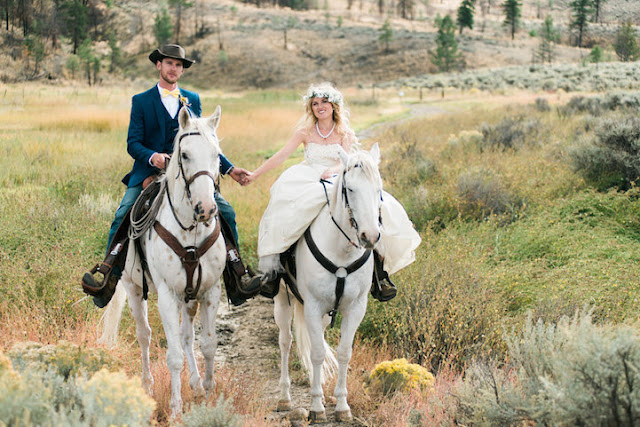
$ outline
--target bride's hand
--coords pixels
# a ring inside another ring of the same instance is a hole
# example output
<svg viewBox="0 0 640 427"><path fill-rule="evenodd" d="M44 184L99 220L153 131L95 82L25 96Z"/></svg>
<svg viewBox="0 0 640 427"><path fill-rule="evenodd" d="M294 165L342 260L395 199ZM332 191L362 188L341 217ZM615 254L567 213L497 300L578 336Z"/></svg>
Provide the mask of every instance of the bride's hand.
<svg viewBox="0 0 640 427"><path fill-rule="evenodd" d="M330 179L336 176L337 174L338 173L334 170L330 168L331 169L327 169L321 176L321 179L326 180Z"/></svg>

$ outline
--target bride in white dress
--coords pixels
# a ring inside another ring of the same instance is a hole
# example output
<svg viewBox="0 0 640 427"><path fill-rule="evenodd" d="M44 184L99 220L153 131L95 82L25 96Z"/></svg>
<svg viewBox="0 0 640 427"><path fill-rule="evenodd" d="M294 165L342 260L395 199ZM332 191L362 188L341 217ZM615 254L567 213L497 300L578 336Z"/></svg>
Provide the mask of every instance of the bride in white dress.
<svg viewBox="0 0 640 427"><path fill-rule="evenodd" d="M287 169L272 186L270 202L260 222L258 243L259 269L267 275L271 272L283 270L278 257L300 238L328 201L324 191L333 192L332 184L322 185L321 179L330 181L342 168L339 151L349 152L359 145L348 120L348 112L344 107L342 94L328 82L309 87L305 98L305 113L295 133L283 147L245 179L245 184L251 183L263 174L282 164L300 145L304 145L304 161ZM382 215L382 237L375 250L378 254L378 261L383 259L384 270L391 274L405 267L415 260L415 251L421 240L401 204L388 193L383 192ZM375 296L384 301L394 298L396 290L386 274L380 271L380 288Z"/></svg>

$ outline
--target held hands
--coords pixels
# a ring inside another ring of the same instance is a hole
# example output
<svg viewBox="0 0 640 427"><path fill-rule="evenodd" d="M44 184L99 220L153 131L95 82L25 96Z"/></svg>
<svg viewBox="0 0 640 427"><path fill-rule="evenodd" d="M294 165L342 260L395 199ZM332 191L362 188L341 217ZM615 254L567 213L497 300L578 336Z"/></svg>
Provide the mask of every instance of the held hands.
<svg viewBox="0 0 640 427"><path fill-rule="evenodd" d="M228 173L232 178L241 185L245 186L249 184L254 180L251 178L253 173L243 168L235 167Z"/></svg>

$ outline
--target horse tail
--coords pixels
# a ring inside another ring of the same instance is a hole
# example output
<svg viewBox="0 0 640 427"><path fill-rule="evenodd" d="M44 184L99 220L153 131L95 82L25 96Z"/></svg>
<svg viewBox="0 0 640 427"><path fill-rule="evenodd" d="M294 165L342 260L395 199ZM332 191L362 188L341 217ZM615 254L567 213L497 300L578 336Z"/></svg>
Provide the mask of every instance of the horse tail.
<svg viewBox="0 0 640 427"><path fill-rule="evenodd" d="M310 383L312 380L311 344L306 321L304 314L304 307L297 300L293 299L294 310L293 311L293 326L297 351L300 359L309 376ZM325 356L322 367L321 374L321 383L324 384L326 379L332 378L337 370L338 364L334 350L328 345L323 335L323 342L325 350Z"/></svg>
<svg viewBox="0 0 640 427"><path fill-rule="evenodd" d="M114 294L111 300L107 306L100 320L99 324L101 323L103 327L103 331L101 336L98 340L98 343L114 348L117 343L118 331L123 309L126 301L126 291L121 283L116 289Z"/></svg>

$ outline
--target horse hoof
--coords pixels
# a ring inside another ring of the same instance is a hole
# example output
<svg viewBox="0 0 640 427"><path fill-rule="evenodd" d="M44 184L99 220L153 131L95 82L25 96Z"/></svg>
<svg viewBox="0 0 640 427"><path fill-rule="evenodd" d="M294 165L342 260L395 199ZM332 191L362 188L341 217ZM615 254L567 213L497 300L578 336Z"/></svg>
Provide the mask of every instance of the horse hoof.
<svg viewBox="0 0 640 427"><path fill-rule="evenodd" d="M293 410L292 409L291 400L284 400L284 399L278 401L276 409L278 412L287 411Z"/></svg>
<svg viewBox="0 0 640 427"><path fill-rule="evenodd" d="M327 420L326 411L310 411L309 414L309 421L312 423L317 423L326 422Z"/></svg>
<svg viewBox="0 0 640 427"><path fill-rule="evenodd" d="M335 420L338 422L351 421L353 418L350 410L348 408L347 410L341 411L336 411L335 414Z"/></svg>

